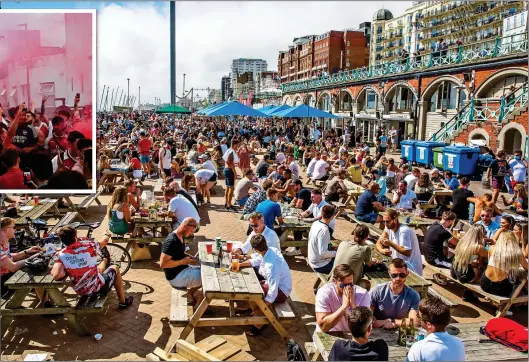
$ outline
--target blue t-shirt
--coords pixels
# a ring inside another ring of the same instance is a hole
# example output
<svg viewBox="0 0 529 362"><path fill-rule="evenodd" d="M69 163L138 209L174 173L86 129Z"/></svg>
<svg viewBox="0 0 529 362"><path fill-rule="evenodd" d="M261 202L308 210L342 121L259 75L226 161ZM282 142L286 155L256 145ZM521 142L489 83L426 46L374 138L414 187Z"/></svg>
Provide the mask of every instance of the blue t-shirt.
<svg viewBox="0 0 529 362"><path fill-rule="evenodd" d="M358 199L355 210L355 215L360 216L366 215L371 213L374 211L374 207L372 203L377 201L376 195L372 192L370 190L366 190Z"/></svg>
<svg viewBox="0 0 529 362"><path fill-rule="evenodd" d="M274 228L274 222L276 217L282 217L280 205L276 202L267 199L258 205L255 211L263 214L264 218L264 222L266 226L273 230Z"/></svg>
<svg viewBox="0 0 529 362"><path fill-rule="evenodd" d="M488 226L483 223L483 221L480 221L475 224L478 224L483 225L486 231L486 234L487 238L492 238L492 236L494 236L496 232L500 227L500 225L494 221L491 221Z"/></svg>
<svg viewBox="0 0 529 362"><path fill-rule="evenodd" d="M382 147L386 147L387 145L387 136L384 135L379 137L380 142L380 146Z"/></svg>
<svg viewBox="0 0 529 362"><path fill-rule="evenodd" d="M406 361L464 361L466 360L464 343L456 337L452 336L446 332L434 332L425 337L424 339L413 344L410 349L407 356Z"/></svg>
<svg viewBox="0 0 529 362"><path fill-rule="evenodd" d="M459 181L454 177L453 177L448 181L445 180L445 181L449 187L450 190L454 190L458 188L460 185Z"/></svg>
<svg viewBox="0 0 529 362"><path fill-rule="evenodd" d="M371 289L370 293L371 299L371 304L374 308L374 316L379 320L390 318L397 319L406 318L410 310L418 310L418 306L420 299L419 293L410 287L405 286L402 292L398 295L394 295L391 291L390 286L390 282L386 282L386 283L378 285Z"/></svg>

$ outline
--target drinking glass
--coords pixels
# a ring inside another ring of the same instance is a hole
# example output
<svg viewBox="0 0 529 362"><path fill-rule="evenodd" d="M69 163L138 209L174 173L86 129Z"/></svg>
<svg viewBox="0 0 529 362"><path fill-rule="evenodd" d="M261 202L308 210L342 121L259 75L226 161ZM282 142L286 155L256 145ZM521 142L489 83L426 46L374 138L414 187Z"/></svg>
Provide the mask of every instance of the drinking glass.
<svg viewBox="0 0 529 362"><path fill-rule="evenodd" d="M415 342L415 336L413 335L407 335L406 338L406 348L408 351Z"/></svg>

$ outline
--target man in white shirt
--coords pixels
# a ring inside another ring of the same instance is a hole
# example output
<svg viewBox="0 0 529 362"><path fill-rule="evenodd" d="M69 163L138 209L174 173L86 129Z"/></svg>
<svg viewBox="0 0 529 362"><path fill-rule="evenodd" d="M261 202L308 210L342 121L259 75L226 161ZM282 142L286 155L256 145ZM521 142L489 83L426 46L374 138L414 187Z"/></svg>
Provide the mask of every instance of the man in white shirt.
<svg viewBox="0 0 529 362"><path fill-rule="evenodd" d="M314 168L316 164L321 158L321 153L317 152L319 153L316 153L314 159L313 157L307 166L307 175L308 177L312 177L312 174L314 170Z"/></svg>
<svg viewBox="0 0 529 362"><path fill-rule="evenodd" d="M246 171L245 176L236 185L234 194L236 202L243 208L250 196L249 190L257 191L257 186L253 183L254 173L251 169Z"/></svg>
<svg viewBox="0 0 529 362"><path fill-rule="evenodd" d="M321 136L321 131L319 127L318 127L314 129L313 136L314 141L317 141Z"/></svg>
<svg viewBox="0 0 529 362"><path fill-rule="evenodd" d="M392 209L387 209L383 215L383 222L386 227L376 243L376 247L379 252L387 256L391 256L393 258L402 258L414 272L422 277L422 260L417 237L415 233L407 226L399 223L398 216L398 212Z"/></svg>
<svg viewBox="0 0 529 362"><path fill-rule="evenodd" d="M396 205L396 208L400 208L409 210L413 209L416 204L418 204L418 200L416 194L412 190L408 188L407 182L403 180L399 184L397 189L394 194L392 202Z"/></svg>
<svg viewBox="0 0 529 362"><path fill-rule="evenodd" d="M314 188L311 192L311 197L312 203L307 210L299 214L300 217L305 218L311 216L316 220L321 220L322 216L322 210L324 206L329 205L323 198L322 191ZM331 229L331 237L335 229L336 220L333 218L329 225Z"/></svg>
<svg viewBox="0 0 529 362"><path fill-rule="evenodd" d="M221 140L221 144L220 144L223 155L225 154L228 149L227 140L228 139L224 138Z"/></svg>
<svg viewBox="0 0 529 362"><path fill-rule="evenodd" d="M327 156L326 154L322 154L321 159L315 163L314 169L312 173L312 179L315 180L320 180L324 181L328 179L329 176L327 171L329 167L329 165L327 162Z"/></svg>
<svg viewBox="0 0 529 362"><path fill-rule="evenodd" d="M251 239L251 246L256 252L256 257L252 257L251 259L240 264L241 268L250 266L257 269L260 276L264 279L260 282L265 296L264 297L265 304L269 307L273 304L285 302L292 291L292 279L289 267L279 250L275 248L269 248L263 235L254 235ZM263 326L256 325L246 332L248 336L256 336L260 334ZM254 316L258 316L262 315L261 309L252 302L249 304L252 308Z"/></svg>
<svg viewBox="0 0 529 362"><path fill-rule="evenodd" d="M262 214L258 212L253 212L249 217L249 225L252 231L245 241L241 246L236 248L232 253L234 255L246 255L251 249L251 240L254 235L263 235L269 248L275 248L280 250L280 240L275 231L267 227L264 223L264 218Z"/></svg>
<svg viewBox="0 0 529 362"><path fill-rule="evenodd" d="M200 156L199 159L200 160L202 169L206 169L210 170L214 172L218 175L217 167L216 167L206 154L204 154Z"/></svg>
<svg viewBox="0 0 529 362"><path fill-rule="evenodd" d="M287 163L289 164L289 168L292 172L292 177L294 181L298 179L299 179L300 168L297 162L291 154L287 159Z"/></svg>
<svg viewBox="0 0 529 362"><path fill-rule="evenodd" d="M159 149L159 163L158 165L164 179L171 176L171 159L172 161L171 147L170 143L166 142L164 146Z"/></svg>
<svg viewBox="0 0 529 362"><path fill-rule="evenodd" d="M276 163L281 165L285 162L286 158L285 154L283 152L279 152L278 154L277 152L276 159Z"/></svg>
<svg viewBox="0 0 529 362"><path fill-rule="evenodd" d="M311 227L308 239L308 263L317 273L329 274L333 267L336 251L332 250L329 250L329 245L331 238L331 234L329 228L329 224L334 214L334 207L330 205L327 205L322 208L321 219L314 222Z"/></svg>
<svg viewBox="0 0 529 362"><path fill-rule="evenodd" d="M463 342L459 339L447 333L445 329L450 322L451 316L449 307L437 297L429 297L420 301L419 306L419 319L422 327L426 330L427 334L424 339L413 344L408 353L406 360L409 361L466 361L465 348Z"/></svg>
<svg viewBox="0 0 529 362"><path fill-rule="evenodd" d="M511 188L520 183L524 185L527 175L527 171L528 165L527 160L523 159L522 154L523 154L521 150L515 150L514 153L514 158L509 161L509 165L512 171L511 184Z"/></svg>
<svg viewBox="0 0 529 362"><path fill-rule="evenodd" d="M407 182L407 187L411 190L413 191L415 188L415 186L419 178L421 173L419 168L413 168L412 173L406 176L403 180Z"/></svg>
<svg viewBox="0 0 529 362"><path fill-rule="evenodd" d="M210 190L215 184L217 180L217 175L214 171L207 169L200 169L194 173L195 178L195 182L197 193L201 195L206 197L206 203L210 205L210 199L211 197Z"/></svg>
<svg viewBox="0 0 529 362"><path fill-rule="evenodd" d="M188 217L192 217L199 225L200 221L200 217L197 210L190 201L185 198L184 196L176 194L175 190L171 188L166 188L164 196L167 203L168 201L168 211L165 213L160 213L160 216L168 216L173 219L172 228L173 230L177 228L180 223L182 223L184 219Z"/></svg>

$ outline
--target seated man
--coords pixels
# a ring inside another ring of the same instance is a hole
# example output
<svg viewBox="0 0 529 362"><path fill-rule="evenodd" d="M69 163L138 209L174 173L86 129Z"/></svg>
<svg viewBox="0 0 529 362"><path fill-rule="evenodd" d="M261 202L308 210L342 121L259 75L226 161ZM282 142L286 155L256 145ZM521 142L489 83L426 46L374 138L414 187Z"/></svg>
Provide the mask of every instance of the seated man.
<svg viewBox="0 0 529 362"><path fill-rule="evenodd" d="M321 159L316 162L314 166L314 169L312 175L312 179L316 181L317 180L326 181L329 177L328 170L330 166L329 165L327 161L327 154L322 154Z"/></svg>
<svg viewBox="0 0 529 362"><path fill-rule="evenodd" d="M340 170L337 175L332 178L331 180L327 181L327 186L325 189L325 201L330 202L336 202L347 195L348 190L346 186L343 181L346 177L346 170Z"/></svg>
<svg viewBox="0 0 529 362"><path fill-rule="evenodd" d="M280 251L280 242L279 238L273 229L267 227L264 222L264 218L262 214L258 212L255 212L249 215L249 225L252 231L247 238L246 242L232 252L232 254L237 255L246 254L250 251L251 247L251 240L254 235L263 235L267 243L268 247L273 247Z"/></svg>
<svg viewBox="0 0 529 362"><path fill-rule="evenodd" d="M114 285L119 300L118 309L124 309L133 304L133 296L125 297L123 283L120 271L117 265L107 266L110 262L110 257L107 249L105 248L109 241L111 235L107 232L104 239L98 242L92 241L80 241L77 237L76 229L69 226L65 226L58 230L58 237L66 247L57 253L55 257L55 262L51 271L54 280L61 280L68 275L72 281L72 287L79 296L89 296L94 294L98 294L106 295ZM101 251L103 258L100 264L97 264L97 257Z"/></svg>
<svg viewBox="0 0 529 362"><path fill-rule="evenodd" d="M413 168L412 173L408 175L404 178L404 182L405 180L407 184L407 186L410 190L414 190L415 188L415 186L418 180L421 175L420 169L418 168Z"/></svg>
<svg viewBox="0 0 529 362"><path fill-rule="evenodd" d="M442 218L440 222L436 222L429 227L424 237L423 254L427 263L438 267L450 269L451 265L451 261L446 257L448 246L456 247L458 240L452 236L451 228L452 228L456 220L456 214L450 211L448 211L443 213Z"/></svg>
<svg viewBox="0 0 529 362"><path fill-rule="evenodd" d="M477 197L469 197L467 200L475 205L474 209L473 222L477 222L481 220L481 212L484 207L490 208L493 212L493 216L501 216L503 212L498 208L492 200L494 196L490 193L485 193L481 198Z"/></svg>
<svg viewBox="0 0 529 362"><path fill-rule="evenodd" d="M296 194L290 205L295 208L300 209L304 211L308 209L312 203L311 198L311 192L303 186L302 181L298 179L294 183Z"/></svg>
<svg viewBox="0 0 529 362"><path fill-rule="evenodd" d="M263 235L254 235L251 239L251 246L257 255L249 260L240 264L240 267L252 267L258 269L258 275L262 276L261 284L264 294L264 298L265 304L269 307L275 303L282 303L286 301L292 290L292 280L289 267L279 250L273 247L269 248ZM258 336L266 325L263 326L255 325L246 334L249 336ZM254 303L250 303L254 316L263 315L261 311Z"/></svg>
<svg viewBox="0 0 529 362"><path fill-rule="evenodd" d="M369 337L372 331L373 315L369 307L358 306L349 313L348 319L349 329L352 335L352 340L340 339L336 340L330 352L329 361L387 361L389 357L389 351L387 343L382 339L377 339L373 341L369 341Z"/></svg>
<svg viewBox="0 0 529 362"><path fill-rule="evenodd" d="M321 220L314 221L309 232L308 243L308 252L307 259L310 266L317 272L327 274L332 270L336 253L334 250L329 250L328 246L331 239L331 235L329 225L334 215L334 207L330 205L327 205L322 208Z"/></svg>
<svg viewBox="0 0 529 362"><path fill-rule="evenodd" d="M259 204L267 199L267 195L266 194L268 189L272 188L272 180L264 180L262 183L262 188L257 190L257 191L250 195L242 211L243 215L249 214L255 211Z"/></svg>
<svg viewBox="0 0 529 362"><path fill-rule="evenodd" d="M374 313L376 319L373 324L373 327L378 328L392 329L397 328L401 325L403 319L408 318L412 319L416 328L419 324L419 320L417 313L420 298L419 293L412 288L405 285L405 281L409 273L406 263L402 259L397 258L390 260L388 273L391 279L390 281L376 286L370 290L371 304L371 309Z"/></svg>
<svg viewBox="0 0 529 362"><path fill-rule="evenodd" d="M452 207L458 219L467 221L469 218L469 207L470 203L469 199L474 197L474 193L467 188L470 186L470 181L467 177L463 177L460 181L460 187L456 189L452 192L452 198L453 202Z"/></svg>
<svg viewBox="0 0 529 362"><path fill-rule="evenodd" d="M266 226L271 229L274 229L274 223L277 217L278 224L283 224L283 221L281 208L277 201L279 194L275 189L271 188L267 192L267 200L260 203L257 207L255 211L261 213L264 217L264 221Z"/></svg>
<svg viewBox="0 0 529 362"><path fill-rule="evenodd" d="M245 205L249 198L250 195L249 190L258 191L256 186L253 182L254 172L250 169L245 172L245 177L240 180L237 184L235 188L235 192L234 193L236 202L242 207Z"/></svg>
<svg viewBox="0 0 529 362"><path fill-rule="evenodd" d="M258 163L255 168L255 174L256 174L258 178L266 178L270 165L267 160L271 159L269 155L265 154L261 160Z"/></svg>
<svg viewBox="0 0 529 362"><path fill-rule="evenodd" d="M197 224L201 223L200 222L200 217L196 209L191 202L187 200L184 196L176 195L175 189L169 188L165 190L164 195L165 199L168 204L168 211L159 213L159 216L168 216L173 219L172 228L175 229L178 225L182 223L184 219L190 217L194 218Z"/></svg>
<svg viewBox="0 0 529 362"><path fill-rule="evenodd" d="M316 298L315 308L317 324L317 330L325 332L334 331L350 331L347 317L348 312L359 306L370 307L370 297L368 291L358 286L353 284L354 275L352 270L348 264L340 264L335 267L332 274L332 281L326 284L317 291Z"/></svg>
<svg viewBox="0 0 529 362"><path fill-rule="evenodd" d="M453 177L453 173L448 170L444 172L444 179L441 179L441 183L442 183L444 187L452 191L458 188L460 184L457 178Z"/></svg>
<svg viewBox="0 0 529 362"><path fill-rule="evenodd" d="M198 225L195 219L191 217L186 217L176 229L167 235L162 245L160 260L160 266L163 270L166 278L170 285L175 288L185 288L189 289L188 298L191 302L197 302L193 294L202 286L200 267L189 267L192 265L199 265L198 260L186 252L186 247L184 239L190 237L195 231Z"/></svg>
<svg viewBox="0 0 529 362"><path fill-rule="evenodd" d="M418 200L416 195L413 191L408 188L407 182L403 180L399 182L398 187L395 193L392 201L396 208L400 208L404 209L411 210L418 204Z"/></svg>
<svg viewBox="0 0 529 362"><path fill-rule="evenodd" d="M195 201L187 191L180 187L180 184L171 177L167 177L169 178L166 178L166 185L168 185L168 188L171 188L175 190L175 195L180 195L184 197L190 202L192 203L198 214L198 206ZM163 199L164 195L163 197L162 195L162 201ZM170 182L167 180L171 180Z"/></svg>
<svg viewBox="0 0 529 362"><path fill-rule="evenodd" d="M376 247L379 252L393 258L400 258L406 261L414 272L421 276L422 276L422 260L417 235L406 225L400 224L398 217L398 212L392 209L387 209L383 215L383 221L386 227L376 243Z"/></svg>
<svg viewBox="0 0 529 362"><path fill-rule="evenodd" d="M377 200L377 196L380 190L380 186L376 183L372 182L368 187L368 189L362 193L362 194L358 199L355 210L355 216L359 221L372 223L373 224L382 222L382 216L378 214L378 211L383 211L384 209L383 205Z"/></svg>
<svg viewBox="0 0 529 362"><path fill-rule="evenodd" d="M311 160L307 166L307 177L312 177L312 173L314 172L314 168L316 164L321 158L321 153L319 152L318 151L315 155Z"/></svg>
<svg viewBox="0 0 529 362"><path fill-rule="evenodd" d="M311 196L312 204L308 208L308 209L298 214L299 217L305 218L311 216L316 220L321 220L322 216L322 210L324 206L329 205L323 198L321 190L313 189L311 192ZM331 238L334 231L336 222L336 221L333 217L329 225L331 229Z"/></svg>
<svg viewBox="0 0 529 362"><path fill-rule="evenodd" d="M494 221L493 220L493 211L492 209L488 207L484 207L483 209L482 207L480 218L481 216L481 221L480 221L475 224L479 224L484 226L486 231L486 237L490 239L491 238L495 235L496 231L500 228L500 225Z"/></svg>
<svg viewBox="0 0 529 362"><path fill-rule="evenodd" d="M420 301L418 308L419 312L419 318L421 327L425 329L427 333L424 339L413 344L409 350L406 360L409 361L466 361L465 346L461 340L447 333L445 330L451 319L450 309L443 301L435 297L429 297Z"/></svg>

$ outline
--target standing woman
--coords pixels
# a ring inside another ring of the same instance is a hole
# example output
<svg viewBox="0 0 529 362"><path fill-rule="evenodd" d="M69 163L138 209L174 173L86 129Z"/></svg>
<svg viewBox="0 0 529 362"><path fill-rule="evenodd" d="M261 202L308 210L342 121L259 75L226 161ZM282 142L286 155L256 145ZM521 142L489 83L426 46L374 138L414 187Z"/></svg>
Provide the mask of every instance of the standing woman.
<svg viewBox="0 0 529 362"><path fill-rule="evenodd" d="M237 151L239 159L239 167L242 171L242 175L245 175L246 173L250 168L250 152L247 145L245 141L244 140L241 144L241 145Z"/></svg>

